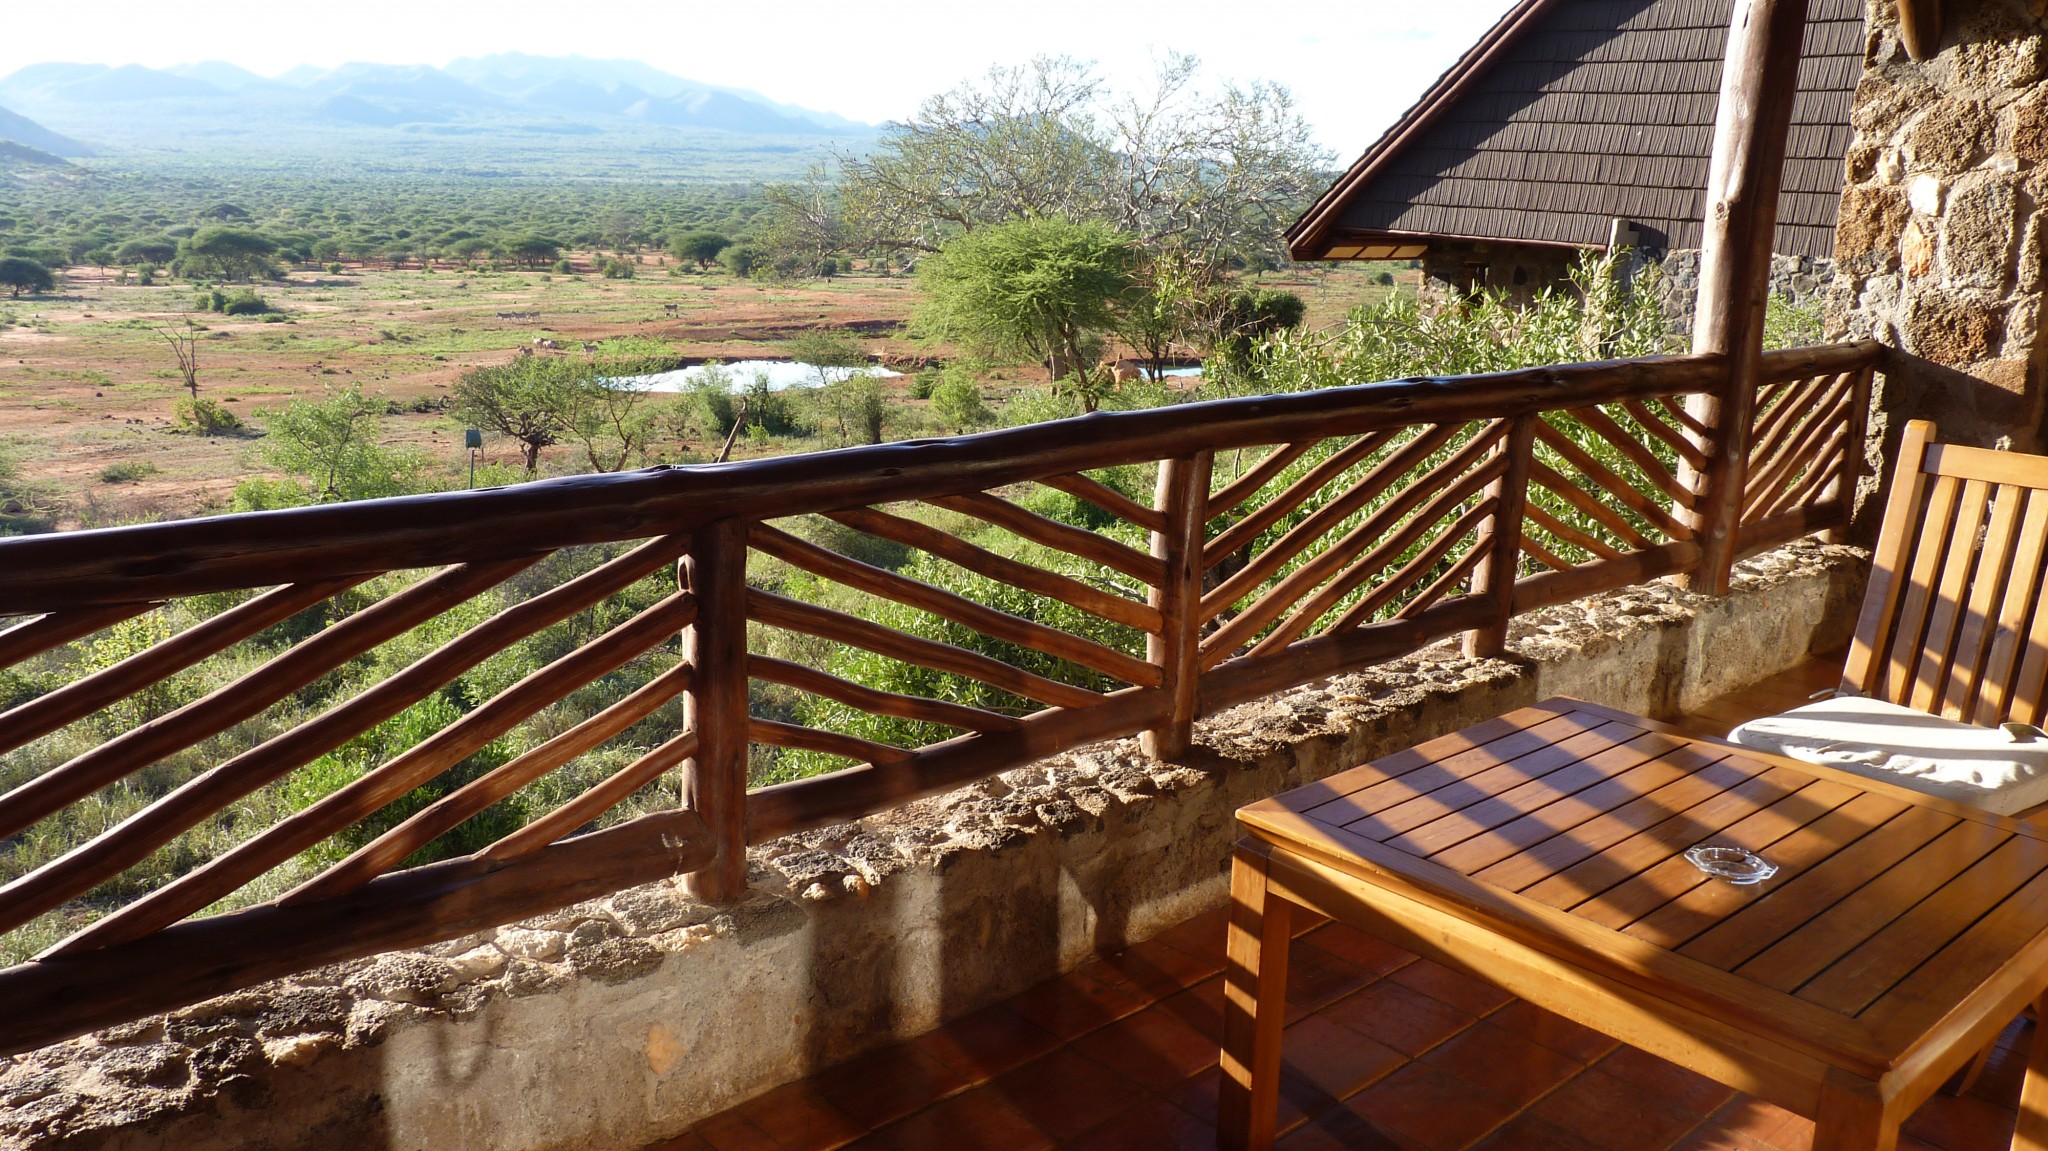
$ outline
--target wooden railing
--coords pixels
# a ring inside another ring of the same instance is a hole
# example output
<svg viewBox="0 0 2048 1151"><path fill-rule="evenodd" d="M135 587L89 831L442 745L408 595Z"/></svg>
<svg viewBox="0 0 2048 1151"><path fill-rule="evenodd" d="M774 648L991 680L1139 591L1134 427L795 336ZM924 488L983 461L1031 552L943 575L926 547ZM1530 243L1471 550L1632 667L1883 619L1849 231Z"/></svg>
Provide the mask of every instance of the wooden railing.
<svg viewBox="0 0 2048 1151"><path fill-rule="evenodd" d="M13 1052L327 962L458 935L678 873L711 900L743 892L746 844L862 816L1095 740L1140 732L1155 755L1185 752L1198 715L1463 633L1471 651L1497 654L1516 613L1699 566L1702 477L1728 458L1746 463L1739 554L1847 522L1876 345L1859 344L1767 354L1753 428L1713 429L1687 415L1683 398L1726 386L1720 357L1673 357L1383 384L1111 414L940 441L0 541L0 613L36 617L0 634L0 664L50 678L0 718L0 768L24 777L0 797L0 851L39 862L0 887L0 930L46 933L52 945L0 975L0 1051ZM750 766L771 753L846 762L842 769L750 789ZM1157 493L1147 504L1088 472L1151 466ZM483 673L516 647L539 669L502 683ZM195 623L165 636L141 626L181 603ZM450 705L445 695L464 675L494 690ZM767 715L749 703L765 694L804 704Z"/></svg>

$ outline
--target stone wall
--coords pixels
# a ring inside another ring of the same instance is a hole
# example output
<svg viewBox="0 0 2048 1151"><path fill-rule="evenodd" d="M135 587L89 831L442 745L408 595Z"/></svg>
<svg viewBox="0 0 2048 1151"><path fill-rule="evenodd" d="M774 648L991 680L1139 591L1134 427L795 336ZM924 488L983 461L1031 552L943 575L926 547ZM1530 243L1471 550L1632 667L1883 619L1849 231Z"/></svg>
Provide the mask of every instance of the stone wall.
<svg viewBox="0 0 2048 1151"><path fill-rule="evenodd" d="M1943 48L1928 62L1911 61L1899 41L1897 10L1892 0L1872 0L1864 73L1856 95L1837 238L1838 277L1829 300L1830 336L1875 339L1973 377L1888 378L1874 430L1880 438L1906 418L1936 418L1944 439L2038 450L2043 416L2043 193L2048 190L2048 20L2042 0L1949 0Z"/></svg>
<svg viewBox="0 0 2048 1151"><path fill-rule="evenodd" d="M1708 599L1657 583L1533 613L1514 624L1510 660L1466 661L1450 643L1370 671L1282 693L1201 723L1197 751L1178 764L1147 760L1132 739L1084 748L900 810L750 850L750 898L734 906L706 907L662 882L437 947L345 963L0 1063L0 1147L24 1151L315 1151L632 1151L681 1132L696 1119L872 1047L920 1033L1223 902L1235 807L1551 695L1568 694L1650 715L1670 715L1845 642L1860 589L1860 555L1807 542L1740 564L1731 597Z"/></svg>
<svg viewBox="0 0 2048 1151"><path fill-rule="evenodd" d="M1658 263L1660 274L1656 280L1656 289L1664 301L1666 315L1671 319L1674 331L1689 340L1699 287L1700 255L1699 249L1678 249L1663 254L1647 252L1648 261ZM1798 307L1827 299L1835 278L1835 261L1779 254L1773 256L1769 290L1775 296Z"/></svg>

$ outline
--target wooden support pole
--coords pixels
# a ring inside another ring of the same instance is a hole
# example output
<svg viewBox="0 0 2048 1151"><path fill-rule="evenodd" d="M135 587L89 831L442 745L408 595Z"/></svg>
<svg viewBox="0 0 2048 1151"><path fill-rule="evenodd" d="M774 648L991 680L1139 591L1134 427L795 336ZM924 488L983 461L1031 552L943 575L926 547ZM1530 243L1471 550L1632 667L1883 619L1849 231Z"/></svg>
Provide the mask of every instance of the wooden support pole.
<svg viewBox="0 0 2048 1151"><path fill-rule="evenodd" d="M1706 469L1686 468L1680 478L1698 495L1692 523L1702 550L1700 561L1687 582L1694 590L1726 595L1735 556L1755 398L1760 376L1761 344L1783 160L1797 81L1808 0L1737 0L1731 20L1707 187L1692 351L1727 356L1728 374L1718 390L1689 398L1686 409L1709 431L1701 447L1707 458Z"/></svg>
<svg viewBox="0 0 2048 1151"><path fill-rule="evenodd" d="M1147 636L1147 661L1160 668L1170 705L1166 722L1141 734L1141 745L1147 754L1162 760L1184 755L1192 743L1192 727L1199 708L1199 627L1204 538L1213 461L1213 453L1206 451L1161 461L1154 503L1164 519L1163 530L1151 534L1152 553L1163 565L1164 577L1160 585L1150 589L1149 602L1161 614L1161 630Z"/></svg>
<svg viewBox="0 0 2048 1151"><path fill-rule="evenodd" d="M716 902L736 900L745 894L746 802L749 722L746 588L747 523L738 519L724 519L698 530L681 565L680 580L697 598L697 619L683 634L684 659L694 667L690 688L684 695L685 728L697 736L697 753L684 770L684 806L698 813L717 847L711 863L685 878L686 890L695 897Z"/></svg>
<svg viewBox="0 0 2048 1151"><path fill-rule="evenodd" d="M1474 658L1493 658L1505 652L1508 627L1513 614L1513 597L1520 560L1523 522L1537 426L1542 417L1533 413L1517 417L1495 450L1507 456L1506 470L1488 486L1487 496L1496 509L1479 527L1477 545L1490 551L1472 575L1471 592L1474 598L1493 601L1498 613L1495 620L1464 635L1464 652Z"/></svg>

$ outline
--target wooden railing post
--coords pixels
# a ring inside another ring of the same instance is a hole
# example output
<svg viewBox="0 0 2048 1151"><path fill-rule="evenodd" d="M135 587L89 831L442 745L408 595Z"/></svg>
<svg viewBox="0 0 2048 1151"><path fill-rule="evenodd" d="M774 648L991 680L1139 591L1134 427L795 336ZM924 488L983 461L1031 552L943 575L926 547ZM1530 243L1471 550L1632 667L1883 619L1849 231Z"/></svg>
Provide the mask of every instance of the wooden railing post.
<svg viewBox="0 0 2048 1151"><path fill-rule="evenodd" d="M1165 460L1160 463L1155 502L1165 521L1165 531L1152 533L1152 553L1163 563L1165 579L1149 593L1150 604L1161 613L1160 633L1147 636L1147 658L1163 672L1162 690L1169 694L1170 706L1165 723L1141 734L1141 745L1149 756L1168 760L1184 754L1190 747L1199 698L1199 608L1201 597L1202 556L1213 455L1204 450L1193 455Z"/></svg>
<svg viewBox="0 0 2048 1151"><path fill-rule="evenodd" d="M697 737L697 755L684 767L683 805L699 814L717 847L711 864L685 877L685 889L695 897L711 901L731 901L745 894L746 798L748 761L748 698L746 586L747 521L726 518L697 529L679 569L679 580L696 599L696 619L683 633L683 655L693 666L691 685L684 695L684 723Z"/></svg>
<svg viewBox="0 0 2048 1151"><path fill-rule="evenodd" d="M1495 450L1507 456L1506 470L1486 488L1486 498L1495 502L1494 512L1479 526L1476 546L1490 549L1486 557L1472 573L1472 596L1494 601L1498 616L1485 627L1464 633L1464 653L1473 658L1492 658L1504 653L1521 553L1523 523L1538 414L1532 413L1517 417Z"/></svg>
<svg viewBox="0 0 2048 1151"><path fill-rule="evenodd" d="M1719 390L1689 398L1686 409L1707 429L1705 470L1686 469L1680 478L1698 495L1691 525L1702 548L1699 563L1686 582L1695 590L1723 596L1728 591L1743 503L1783 160L1797 83L1808 0L1738 0L1732 14L1707 187L1692 352L1727 356L1728 376Z"/></svg>

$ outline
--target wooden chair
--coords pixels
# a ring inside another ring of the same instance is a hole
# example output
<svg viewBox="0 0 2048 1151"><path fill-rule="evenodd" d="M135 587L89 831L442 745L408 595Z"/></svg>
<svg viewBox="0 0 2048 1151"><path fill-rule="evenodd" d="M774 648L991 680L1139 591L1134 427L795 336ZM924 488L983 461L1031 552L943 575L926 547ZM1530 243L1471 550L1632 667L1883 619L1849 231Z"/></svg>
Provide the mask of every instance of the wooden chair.
<svg viewBox="0 0 2048 1151"><path fill-rule="evenodd" d="M2038 610L2048 558L2048 457L1933 443L1934 425L1916 420L1906 428L1858 623L1836 697L1737 727L1730 741L1879 778L2002 814L2026 817L2048 812L2048 737L2038 727L2048 715L2048 609Z"/></svg>

